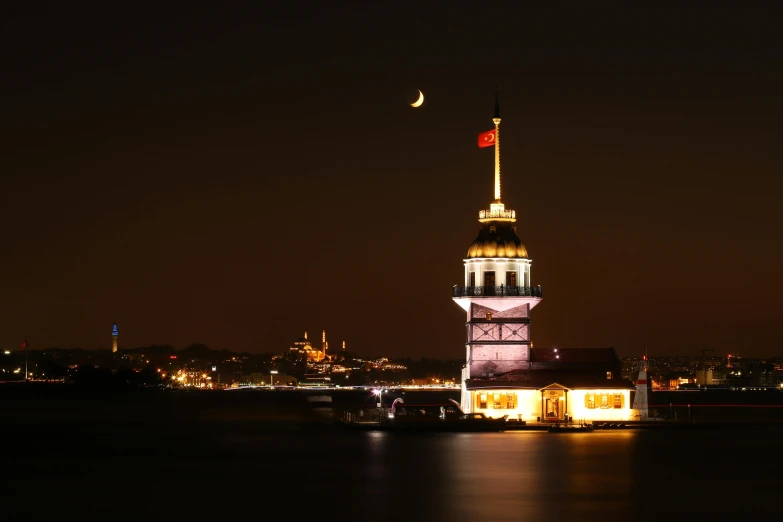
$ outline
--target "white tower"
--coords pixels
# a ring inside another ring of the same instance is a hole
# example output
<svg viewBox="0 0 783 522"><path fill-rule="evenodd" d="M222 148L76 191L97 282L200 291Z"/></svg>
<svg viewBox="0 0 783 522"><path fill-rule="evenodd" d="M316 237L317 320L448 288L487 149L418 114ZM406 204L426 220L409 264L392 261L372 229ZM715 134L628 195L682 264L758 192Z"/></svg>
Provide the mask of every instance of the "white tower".
<svg viewBox="0 0 783 522"><path fill-rule="evenodd" d="M461 409L466 412L473 412L475 399L466 382L473 377L489 377L515 369L528 369L530 362L530 310L543 300L541 286L533 287L531 281L531 261L524 245L516 234L515 211L506 209L501 201L500 168L499 104L496 90L494 128L494 136L490 136L495 148L494 200L488 210L479 211L480 232L469 248L464 263L464 286L453 286L453 300L467 312L466 333L466 363L462 373Z"/></svg>
<svg viewBox="0 0 783 522"><path fill-rule="evenodd" d="M632 408L639 411L640 420L647 420L649 417L648 394L647 363L645 355L636 383L636 390Z"/></svg>

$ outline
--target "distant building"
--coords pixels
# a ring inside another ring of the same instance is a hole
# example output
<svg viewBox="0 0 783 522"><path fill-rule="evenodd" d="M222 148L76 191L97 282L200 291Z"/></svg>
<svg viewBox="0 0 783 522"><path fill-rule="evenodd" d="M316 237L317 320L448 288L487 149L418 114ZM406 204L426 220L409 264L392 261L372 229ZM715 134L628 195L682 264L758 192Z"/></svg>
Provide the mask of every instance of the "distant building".
<svg viewBox="0 0 783 522"><path fill-rule="evenodd" d="M304 337L297 339L289 349L289 359L296 360L301 360L309 362L320 362L328 359L327 353L328 347L328 343L326 340L326 331L323 329L322 336L321 349L314 348L308 338L308 333L304 331Z"/></svg>
<svg viewBox="0 0 783 522"><path fill-rule="evenodd" d="M112 353L116 353L118 350L118 339L119 335L117 323L114 323L113 326L111 336L112 334Z"/></svg>
<svg viewBox="0 0 783 522"><path fill-rule="evenodd" d="M453 299L466 313L466 362L462 375L461 409L466 412L482 412L491 417L506 416L526 421L607 420L631 420L630 394L636 388L631 381L622 378L622 364L612 348L598 349L532 349L530 329L531 310L542 301L542 288L532 284L531 273L532 262L525 246L516 234L515 211L507 209L501 201L499 107L496 99L494 123L495 129L490 141L495 150L495 193L488 209L479 212L480 229L477 237L469 247L464 262L464 286L453 286Z"/></svg>

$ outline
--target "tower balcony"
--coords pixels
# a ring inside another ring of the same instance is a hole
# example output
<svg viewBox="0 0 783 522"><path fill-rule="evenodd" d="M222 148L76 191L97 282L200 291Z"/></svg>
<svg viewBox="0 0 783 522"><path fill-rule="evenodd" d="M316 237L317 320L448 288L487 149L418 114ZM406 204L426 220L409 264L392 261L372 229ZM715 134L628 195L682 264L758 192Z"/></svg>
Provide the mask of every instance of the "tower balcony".
<svg viewBox="0 0 783 522"><path fill-rule="evenodd" d="M490 209L486 210L481 210L479 213L479 222L498 221L507 221L514 222L516 219L514 210L506 210L504 203L497 202L490 204Z"/></svg>
<svg viewBox="0 0 783 522"><path fill-rule="evenodd" d="M503 297L507 296L512 297L534 297L543 298L541 286L524 287L500 285L502 286L481 286L463 287L453 286L453 297Z"/></svg>

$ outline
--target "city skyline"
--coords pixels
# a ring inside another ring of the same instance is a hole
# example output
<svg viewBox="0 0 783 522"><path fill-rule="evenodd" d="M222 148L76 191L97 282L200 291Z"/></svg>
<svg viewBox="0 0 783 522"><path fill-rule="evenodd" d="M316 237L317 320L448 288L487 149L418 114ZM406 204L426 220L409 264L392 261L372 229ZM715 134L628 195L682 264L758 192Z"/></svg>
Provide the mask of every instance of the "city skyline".
<svg viewBox="0 0 783 522"><path fill-rule="evenodd" d="M477 214L492 198L493 152L476 146L476 135L491 128L495 85L499 86L503 118L503 201L517 212L517 232L532 258L532 283L543 287L544 300L531 314L534 347L614 347L619 356L697 354L704 348L751 357L774 356L782 351L777 296L783 289L775 264L783 252L776 201L780 189L781 49L774 16L761 9L468 9L419 6L415 19L401 8L331 6L298 12L292 7L220 9L133 6L121 18L55 5L41 12L8 14L8 96L3 98L9 152L4 155L0 229L3 235L0 349L16 349L25 338L32 347L111 348L110 325L119 324L119 348L166 344L179 349L197 343L238 352L265 353L283 350L305 331L327 330L335 345L375 356L454 359L465 356L464 314L451 301L451 288L463 283L463 259L478 230ZM412 109L420 89L426 99Z"/></svg>

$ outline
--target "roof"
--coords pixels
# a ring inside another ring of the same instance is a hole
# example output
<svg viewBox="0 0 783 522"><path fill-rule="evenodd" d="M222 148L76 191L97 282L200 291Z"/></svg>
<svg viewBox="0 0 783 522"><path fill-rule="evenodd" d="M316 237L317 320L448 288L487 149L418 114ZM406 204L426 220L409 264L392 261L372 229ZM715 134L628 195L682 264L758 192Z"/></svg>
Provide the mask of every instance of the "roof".
<svg viewBox="0 0 783 522"><path fill-rule="evenodd" d="M528 253L525 246L516 235L515 226L509 222L499 221L491 221L483 223L478 236L471 244L468 250L467 258L528 258Z"/></svg>
<svg viewBox="0 0 783 522"><path fill-rule="evenodd" d="M607 379L595 374L575 371L559 370L513 370L504 374L489 378L483 378L469 379L466 383L467 389L498 388L508 388L541 389L553 384L559 384L570 389L636 389L635 385L628 379Z"/></svg>
<svg viewBox="0 0 783 522"><path fill-rule="evenodd" d="M613 347L607 348L530 348L530 362L584 363L617 363L619 360Z"/></svg>

